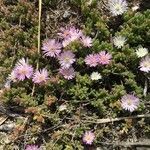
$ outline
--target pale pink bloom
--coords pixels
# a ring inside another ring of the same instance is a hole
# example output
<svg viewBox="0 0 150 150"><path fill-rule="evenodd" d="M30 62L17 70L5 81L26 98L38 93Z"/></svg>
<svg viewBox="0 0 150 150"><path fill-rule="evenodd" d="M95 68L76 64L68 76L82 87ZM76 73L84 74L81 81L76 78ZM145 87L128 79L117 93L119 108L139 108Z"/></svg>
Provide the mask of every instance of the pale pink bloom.
<svg viewBox="0 0 150 150"><path fill-rule="evenodd" d="M26 60L23 58L19 60L16 65L11 74L11 77L14 79L11 79L15 81L16 79L22 81L26 78L29 78L27 79L31 78L31 77L33 73L33 67L32 66L28 64L28 60Z"/></svg>
<svg viewBox="0 0 150 150"><path fill-rule="evenodd" d="M69 27L65 28L61 28L61 32L57 34L63 39L62 43L63 47L65 47L69 45L70 43L76 41L74 40L79 40L82 35L82 31L74 27Z"/></svg>
<svg viewBox="0 0 150 150"><path fill-rule="evenodd" d="M75 61L75 55L70 51L63 51L65 52L61 53L59 57L58 56L59 62L62 68L69 68Z"/></svg>
<svg viewBox="0 0 150 150"><path fill-rule="evenodd" d="M27 145L25 149L26 150L40 150L40 148L36 145Z"/></svg>
<svg viewBox="0 0 150 150"><path fill-rule="evenodd" d="M65 38L62 42L63 47L65 47L69 45L72 41L72 39L70 38L66 39Z"/></svg>
<svg viewBox="0 0 150 150"><path fill-rule="evenodd" d="M63 45L54 39L48 39L50 40L46 40L43 42L42 51L43 49L43 53L45 56L54 57L58 56L61 51L62 46Z"/></svg>
<svg viewBox="0 0 150 150"><path fill-rule="evenodd" d="M98 60L99 56L100 55L94 54L91 54L87 55L84 61L85 61L86 65L90 66L91 67L96 67L98 64L99 58Z"/></svg>
<svg viewBox="0 0 150 150"><path fill-rule="evenodd" d="M84 134L82 139L85 144L91 145L93 142L95 138L95 134L94 133L90 131L86 131Z"/></svg>
<svg viewBox="0 0 150 150"><path fill-rule="evenodd" d="M98 55L99 59L98 63L102 65L106 65L110 63L112 57L113 56L105 51L101 51Z"/></svg>
<svg viewBox="0 0 150 150"><path fill-rule="evenodd" d="M83 46L87 47L91 47L92 45L92 39L90 37L82 35L81 39L80 39L83 45Z"/></svg>
<svg viewBox="0 0 150 150"><path fill-rule="evenodd" d="M48 77L48 71L44 68L45 69L38 70L33 74L33 78L32 79L34 83L38 84L42 84L46 82L49 78Z"/></svg>
<svg viewBox="0 0 150 150"><path fill-rule="evenodd" d="M147 73L150 72L150 56L147 56L141 60L139 68L140 68L140 70Z"/></svg>
<svg viewBox="0 0 150 150"><path fill-rule="evenodd" d="M70 37L72 41L78 40L82 35L82 31L74 27L72 27L71 29L70 27L70 32L71 36Z"/></svg>
<svg viewBox="0 0 150 150"><path fill-rule="evenodd" d="M63 39L67 39L71 37L71 33L70 32L71 27L67 27L65 28L61 27L60 30L61 31L57 34Z"/></svg>
<svg viewBox="0 0 150 150"><path fill-rule="evenodd" d="M64 78L68 80L73 79L75 77L75 73L74 68L70 67L71 68L60 68L59 71L60 74L63 75Z"/></svg>
<svg viewBox="0 0 150 150"><path fill-rule="evenodd" d="M138 108L139 104L139 98L138 98L133 95L128 94L124 95L121 99L121 104L122 108L131 112L132 112Z"/></svg>

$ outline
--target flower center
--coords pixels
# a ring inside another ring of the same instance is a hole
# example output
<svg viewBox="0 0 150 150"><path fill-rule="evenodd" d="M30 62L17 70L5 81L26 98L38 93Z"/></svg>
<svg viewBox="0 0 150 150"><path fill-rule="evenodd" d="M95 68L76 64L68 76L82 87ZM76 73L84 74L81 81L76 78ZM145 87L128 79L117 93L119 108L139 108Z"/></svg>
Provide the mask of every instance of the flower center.
<svg viewBox="0 0 150 150"><path fill-rule="evenodd" d="M88 134L85 138L86 141L91 141L91 136L89 135Z"/></svg>
<svg viewBox="0 0 150 150"><path fill-rule="evenodd" d="M69 35L69 32L68 31L64 31L64 35L65 37Z"/></svg>
<svg viewBox="0 0 150 150"><path fill-rule="evenodd" d="M101 56L101 61L106 62L107 60L107 58L103 56L102 58Z"/></svg>
<svg viewBox="0 0 150 150"><path fill-rule="evenodd" d="M65 57L64 60L64 61L69 62L70 58L69 60L69 57Z"/></svg>
<svg viewBox="0 0 150 150"><path fill-rule="evenodd" d="M116 4L115 7L116 11L120 11L121 9L121 5L120 4Z"/></svg>
<svg viewBox="0 0 150 150"><path fill-rule="evenodd" d="M118 42L119 45L123 45L124 43L124 41L120 40Z"/></svg>
<svg viewBox="0 0 150 150"><path fill-rule="evenodd" d="M149 62L145 62L143 66L147 68L150 68L150 63Z"/></svg>
<svg viewBox="0 0 150 150"><path fill-rule="evenodd" d="M27 70L23 68L23 69L20 70L19 73L25 75L27 74Z"/></svg>
<svg viewBox="0 0 150 150"><path fill-rule="evenodd" d="M130 106L132 104L130 99L128 99L127 104Z"/></svg>
<svg viewBox="0 0 150 150"><path fill-rule="evenodd" d="M42 74L40 77L39 75L39 80L42 81L46 80L45 79L45 78Z"/></svg>
<svg viewBox="0 0 150 150"><path fill-rule="evenodd" d="M52 45L49 50L51 51L55 51L55 49Z"/></svg>

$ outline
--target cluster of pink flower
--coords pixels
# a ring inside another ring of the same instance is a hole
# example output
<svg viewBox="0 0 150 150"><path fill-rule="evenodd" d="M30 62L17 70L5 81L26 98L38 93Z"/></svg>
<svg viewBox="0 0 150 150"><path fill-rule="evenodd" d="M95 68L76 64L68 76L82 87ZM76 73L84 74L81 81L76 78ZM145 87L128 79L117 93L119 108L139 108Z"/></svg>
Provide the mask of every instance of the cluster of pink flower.
<svg viewBox="0 0 150 150"><path fill-rule="evenodd" d="M74 54L69 50L67 50L63 51L63 49L71 43L75 41L78 41L83 44L83 46L87 47L91 47L92 45L92 39L89 37L84 35L81 30L78 29L74 27L65 27L67 28L62 28L60 29L60 33L58 33L59 37L59 38L61 42L58 41L54 39L49 39L44 41L42 46L43 54L48 57L52 57L57 58L59 62L61 67L59 70L59 72L64 78L69 80L74 78L75 76L75 71L72 65L76 60L75 58L75 54Z"/></svg>
<svg viewBox="0 0 150 150"><path fill-rule="evenodd" d="M75 76L75 71L73 67L72 66L75 61L76 61L75 54L69 50L63 50L63 48L70 44L72 42L77 41L81 43L85 47L91 47L92 45L92 39L89 37L84 35L81 30L78 29L74 27L69 27L65 28L60 28L61 33L58 33L59 37L59 41L55 39L49 39L44 41L42 47L43 56L56 58L59 62L60 66L59 72L65 79L69 80L74 78ZM11 80L16 81L16 80L23 81L26 77L27 79L32 78L32 81L37 84L45 83L47 81L48 77L48 72L45 68L40 70L36 70L33 74L33 66L29 65L28 61L23 58L18 61L18 62L13 70L11 74ZM105 51L101 51L100 53L96 54L92 54L88 55L85 59L85 63L91 67L95 67L99 64L104 65L106 65L110 63L112 57L111 54L110 54Z"/></svg>
<svg viewBox="0 0 150 150"><path fill-rule="evenodd" d="M62 44L64 48L65 47L71 43L72 42L76 41L76 40L80 41L83 45L83 46L87 47L91 47L92 45L92 39L89 37L84 35L82 31L74 27L68 27L64 28L60 28L60 33L58 33L58 34L62 40Z"/></svg>
<svg viewBox="0 0 150 150"><path fill-rule="evenodd" d="M9 77L10 80L15 82L16 81L18 80L21 81L25 80L26 78L28 79L32 78L32 80L34 83L41 84L46 82L48 78L48 72L45 68L41 70L36 70L34 73L34 70L32 66L28 63L28 59L24 60L26 59L23 58L19 60L16 64Z"/></svg>
<svg viewBox="0 0 150 150"><path fill-rule="evenodd" d="M96 54L90 54L86 56L85 61L86 65L90 66L91 67L96 67L98 65L106 65L110 63L112 57L113 56L105 51L101 51L100 53Z"/></svg>
<svg viewBox="0 0 150 150"><path fill-rule="evenodd" d="M74 78L75 76L75 71L72 65L76 60L75 58L75 54L74 54L69 50L62 51L64 50L62 49L71 43L71 42L78 41L82 43L84 47L91 47L92 45L92 39L89 37L84 35L81 30L78 29L74 27L69 27L65 28L61 28L60 30L60 33L58 33L60 41L59 39L59 41L55 39L49 39L44 41L42 47L42 51L44 55L44 56L57 58L58 62L59 61L61 68L60 66L59 72L64 78L69 80ZM10 75L9 80L14 81L14 82L18 80L21 81L25 80L26 78L28 79L32 78L32 81L37 84L41 84L46 82L48 78L48 72L45 68L40 70L36 70L34 73L33 70L34 70L32 66L30 64L29 66L28 60L25 60L25 58L21 58L15 66Z"/></svg>

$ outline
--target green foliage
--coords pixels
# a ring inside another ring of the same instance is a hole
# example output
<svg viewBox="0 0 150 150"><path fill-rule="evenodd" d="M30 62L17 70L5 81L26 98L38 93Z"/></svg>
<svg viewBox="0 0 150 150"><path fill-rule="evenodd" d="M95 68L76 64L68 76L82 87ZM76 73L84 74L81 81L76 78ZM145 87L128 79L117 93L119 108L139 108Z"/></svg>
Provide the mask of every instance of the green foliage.
<svg viewBox="0 0 150 150"><path fill-rule="evenodd" d="M44 147L48 150L84 150L86 146L82 143L82 136L86 130L90 130L94 131L96 135L94 147L98 147L99 143L107 138L111 143L115 139L119 139L127 134L132 135L132 127L135 131L136 126L142 129L142 125L147 123L146 120L135 120L132 124L133 126L129 126L129 122L125 121L107 124L96 124L97 119L129 116L130 114L121 109L120 100L122 96L128 93L134 94L141 99L141 104L135 114L147 113L146 107L146 102L149 101L149 95L144 99L143 91L144 87L144 81L148 77L139 71L139 59L136 55L135 51L138 46L148 47L150 44L150 10L138 12L134 12L130 10L120 18L115 18L111 17L106 13L104 8L98 8L103 5L101 0L97 1L95 0L89 5L86 0L70 0L65 3L55 0L43 0L41 37L42 41L51 35L47 38L58 37L50 33L56 32L59 27L57 25L59 22L59 26L73 24L73 20L80 21L75 24L81 28L85 35L89 36L93 39L92 48L87 48L83 47L80 42L76 41L67 46L66 50L70 50L75 53L77 59L74 67L76 71L76 75L75 79L69 81L65 79L58 74L58 63L55 59L44 58L42 54L38 55L37 50L38 12L38 5L37 1L20 0L16 1L10 0L4 0L0 7L0 86L2 90L1 98L4 105L8 106L8 108L22 108L24 117L29 118L28 122L23 132L19 132L17 138L9 144L4 145L6 150L13 149L17 145L21 148L25 147L24 143L29 144L35 143ZM4 85L17 60L23 57L28 57L30 63L35 67L39 57L39 68L48 68L50 75L50 80L44 85L34 86L31 80L20 82L11 83L11 87L7 89ZM89 54L98 52L105 50L112 54L112 60L110 65L100 66L94 68L90 68L85 65L84 58ZM127 40L125 46L120 49L116 48L113 44L112 39L116 35L120 35L125 36ZM102 79L97 81L91 80L90 76L93 71L97 71L102 75ZM62 16L66 9L63 5L67 6L71 17L64 20ZM47 24L47 18L54 17L54 13L56 16L54 26ZM150 132L149 126L145 125L142 134ZM121 22L118 26L114 23L115 19ZM67 106L63 111L59 108L63 105ZM18 126L22 128L22 123L17 120ZM140 138L141 134L137 132L136 132ZM16 113L18 110L12 110ZM50 32L47 28L51 28ZM26 135L21 137L19 135Z"/></svg>
<svg viewBox="0 0 150 150"><path fill-rule="evenodd" d="M124 23L121 30L121 34L127 37L128 38L128 42L131 46L144 45L142 46L149 45L150 43L149 44L150 38L150 26L149 28L150 20L150 10L148 10L142 13L138 12L134 14L127 13L124 17L125 22Z"/></svg>

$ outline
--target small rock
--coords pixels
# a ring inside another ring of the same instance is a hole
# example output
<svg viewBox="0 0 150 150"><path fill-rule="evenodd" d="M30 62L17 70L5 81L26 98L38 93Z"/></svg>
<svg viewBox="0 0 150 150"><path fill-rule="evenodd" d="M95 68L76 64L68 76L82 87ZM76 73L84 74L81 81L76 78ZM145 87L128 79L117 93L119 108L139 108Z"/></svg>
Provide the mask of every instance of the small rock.
<svg viewBox="0 0 150 150"><path fill-rule="evenodd" d="M3 131L11 131L15 126L15 124L13 123L9 123L11 124L4 124L0 126L0 130Z"/></svg>

